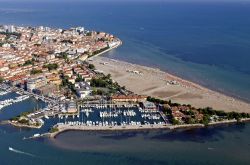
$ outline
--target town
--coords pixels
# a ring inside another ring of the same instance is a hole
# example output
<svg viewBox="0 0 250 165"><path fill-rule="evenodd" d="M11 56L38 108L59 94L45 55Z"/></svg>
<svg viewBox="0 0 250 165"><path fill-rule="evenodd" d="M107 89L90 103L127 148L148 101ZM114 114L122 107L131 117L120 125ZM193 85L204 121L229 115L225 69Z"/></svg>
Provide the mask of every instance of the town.
<svg viewBox="0 0 250 165"><path fill-rule="evenodd" d="M7 106L33 97L46 103L45 107L26 112L10 120L10 123L15 126L22 127L40 128L51 118L57 118L56 123L51 128L51 133L62 131L69 129L86 130L111 130L165 128L170 128L177 125L185 126L189 125L202 126L212 123L223 122L240 121L245 118L249 120L249 114L245 113L226 113L222 111L217 111L210 108L195 108L190 105L181 105L177 103L172 103L171 100L166 101L142 95L138 95L128 90L123 86L112 80L111 75L106 75L100 70L96 69L94 65L89 63L93 56L96 56L118 47L122 44L121 40L110 34L104 32L88 31L83 27L79 27L67 29L56 29L42 26L38 27L19 27L11 25L0 26L0 72L1 90L0 95L4 95L10 92L15 92L20 95L13 99L4 100L0 102L0 110ZM130 72L137 73L137 71L128 71Z"/></svg>

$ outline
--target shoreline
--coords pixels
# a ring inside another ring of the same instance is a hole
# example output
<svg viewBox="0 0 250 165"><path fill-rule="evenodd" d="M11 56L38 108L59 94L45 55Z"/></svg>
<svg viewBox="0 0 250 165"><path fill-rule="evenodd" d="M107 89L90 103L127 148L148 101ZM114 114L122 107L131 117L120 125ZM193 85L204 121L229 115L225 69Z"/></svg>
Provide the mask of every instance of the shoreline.
<svg viewBox="0 0 250 165"><path fill-rule="evenodd" d="M184 104L190 104L198 108L211 107L219 110L223 110L227 112L231 111L242 112L250 112L250 103L245 101L225 94L208 88L201 85L166 72L159 69L127 62L110 58L103 56L94 56L89 62L95 65L97 69L102 71L106 74L111 74L113 80L117 81L120 85L125 86L129 90L135 93L159 98L169 100L179 103ZM126 71L133 70L140 71L142 75L131 74ZM178 85L169 84L170 81L176 81ZM102 62L108 63L105 65L99 64ZM147 82L147 80L152 81L151 84Z"/></svg>
<svg viewBox="0 0 250 165"><path fill-rule="evenodd" d="M134 65L142 66L143 67L147 67L153 69L157 71L164 72L176 78L178 78L182 80L193 84L202 88L210 90L210 91L219 93L228 97L230 97L237 100L244 102L248 104L250 104L250 99L245 99L242 97L237 95L231 94L230 93L230 92L225 91L210 87L204 84L197 82L194 81L190 79L187 79L174 73L167 70L162 69L157 67L143 64L139 64L131 62L124 60L117 59L108 57L105 57L105 55L101 57L106 58L107 58L111 60L118 61L131 64Z"/></svg>
<svg viewBox="0 0 250 165"><path fill-rule="evenodd" d="M78 126L64 125L60 125L56 128L60 129L56 132L51 133L47 133L43 135L41 135L41 137L46 136L50 138L54 138L54 139L59 135L65 132L70 131L132 131L151 130L158 130L162 129L171 130L186 129L190 129L203 128L213 126L218 126L227 124L231 124L238 123L237 121L238 120L232 119L234 120L228 120L210 123L207 126L203 124L192 124L174 125L170 125L166 124L160 125L143 125L137 126L139 125L118 126L100 126L102 127L94 126ZM239 123L246 123L250 122L250 118L245 118L247 119L241 119L241 121Z"/></svg>
<svg viewBox="0 0 250 165"><path fill-rule="evenodd" d="M221 93L205 87L201 85L185 79L164 71L158 68L154 68L127 62L100 56L122 45L122 41L118 37L118 44L106 50L99 53L88 58L89 62L94 64L97 68L99 70L105 69L106 66L110 66L111 62L115 68L111 69L118 74L122 71L126 71L126 74L130 74L128 78L131 78L131 71L129 68L137 69L134 71L138 71L138 73L143 73L140 75L142 78L147 71L153 80L159 80L164 83L154 87L157 88L162 86L160 85L169 85L174 88L177 87L185 88L191 90L195 90L191 93L195 95L198 90L211 94L217 94L224 97L224 99L228 99L232 102L244 103L248 104L243 101L237 99L230 96L227 96ZM71 131L69 130L78 131L115 131L134 130L138 131L139 130L166 129L172 130L185 128L189 129L196 128L200 128L207 127L203 124L187 124L179 125L161 124L156 125L137 125L115 126L81 126L61 125L57 125L58 131L53 133L49 133L43 134L38 137L44 136L48 136L54 139L58 135L66 131ZM234 119L235 120L229 120L221 121L210 123L206 126L220 125L225 124L235 123L238 121ZM43 126L32 126L23 124L19 124L8 121L9 124L18 127L23 127L37 129L41 128ZM117 80L118 75L113 77L114 73L111 73L106 70L103 72L106 74L111 74L115 81L122 85L124 85ZM241 119L241 123L250 121L250 117L246 119ZM135 80L126 79L133 86ZM109 63L107 64L100 65L100 61ZM154 84L154 82L149 79L145 79L150 83ZM128 89L135 93L141 93L132 89ZM135 74L132 74L132 78L139 76ZM148 89L149 91L155 89L151 87ZM146 95L155 97L155 95L148 94ZM139 80L140 86L144 85ZM175 102L184 104L180 101L174 101ZM246 109L249 113L250 108ZM99 62L99 65L96 65L96 62ZM162 97L156 96L156 97L165 99ZM170 96L171 101L172 100L172 96ZM195 104L191 103L193 105L197 107ZM171 84L172 81L175 84ZM175 96L178 93L174 93ZM205 104L208 106L210 104ZM250 107L250 104L247 105ZM153 76L156 75L156 77Z"/></svg>
<svg viewBox="0 0 250 165"><path fill-rule="evenodd" d="M22 128L26 128L39 129L43 126L42 125L36 126L21 124L17 123L19 124L15 123L14 123L8 120L8 122L7 120L8 124L13 125L11 126Z"/></svg>
<svg viewBox="0 0 250 165"><path fill-rule="evenodd" d="M109 48L108 49L101 52L86 59L89 60L93 60L93 58L97 57L106 53L112 50L117 48L122 45L122 41L118 38L115 39L118 39L119 42L120 43L114 46Z"/></svg>
<svg viewBox="0 0 250 165"><path fill-rule="evenodd" d="M132 65L136 65L142 67L150 68L150 69L154 70L168 74L168 76L172 76L173 78L178 79L187 83L189 83L200 88L201 88L212 91L212 92L216 92L231 98L244 102L248 104L250 104L250 100L242 98L242 97L231 94L228 92L211 88L205 85L198 83L200 82L195 82L191 80L187 79L175 74L176 73L172 73L166 70L164 70L160 68L148 65L139 64L131 62L125 61L127 60L123 60L107 57L105 57L105 53L107 53L112 50L117 48L122 45L122 39L121 41L118 37L119 44L115 46L97 54L92 56L87 59L90 63L96 58L106 58L110 60L119 62L126 63Z"/></svg>

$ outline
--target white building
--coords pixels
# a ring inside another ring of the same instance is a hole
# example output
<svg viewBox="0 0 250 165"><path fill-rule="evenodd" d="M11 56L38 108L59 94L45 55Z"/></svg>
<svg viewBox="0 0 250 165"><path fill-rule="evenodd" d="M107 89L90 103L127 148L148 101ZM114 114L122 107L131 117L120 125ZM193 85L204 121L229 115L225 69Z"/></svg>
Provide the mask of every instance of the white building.
<svg viewBox="0 0 250 165"><path fill-rule="evenodd" d="M85 29L83 28L85 27L77 27L76 30L78 32L83 33Z"/></svg>
<svg viewBox="0 0 250 165"><path fill-rule="evenodd" d="M79 82L75 84L77 94L79 98L84 98L90 95L92 91L91 86L86 82Z"/></svg>
<svg viewBox="0 0 250 165"><path fill-rule="evenodd" d="M15 32L15 27L13 25L9 25L11 26L8 26L8 32L12 33Z"/></svg>

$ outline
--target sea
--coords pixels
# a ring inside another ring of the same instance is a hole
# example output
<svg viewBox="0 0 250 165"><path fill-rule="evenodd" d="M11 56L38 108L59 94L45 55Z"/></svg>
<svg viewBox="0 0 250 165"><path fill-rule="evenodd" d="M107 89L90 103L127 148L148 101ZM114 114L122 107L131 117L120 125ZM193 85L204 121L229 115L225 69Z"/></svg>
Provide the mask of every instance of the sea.
<svg viewBox="0 0 250 165"><path fill-rule="evenodd" d="M46 26L58 28L68 28L74 26L83 26L87 29L92 30L109 32L119 37L123 42L122 46L104 55L107 57L158 68L207 87L241 99L250 102L250 2L244 1L215 1L211 2L205 1L149 1L145 2L139 1L86 1L82 0L66 1L25 1L13 0L9 1L0 1L0 24L11 24L21 26ZM246 123L195 129L184 129L172 131L167 130L116 132L68 132L61 134L55 139L42 138L34 140L23 140L23 137L27 137L39 132L35 129L16 128L5 124L0 124L0 165L31 164L45 165L56 164L180 164L194 165L225 164L229 165L240 164L245 165L250 164L250 125ZM32 99L14 105L0 110L0 120L5 120L15 116L24 111L31 110L44 104ZM15 97L12 93L4 96L0 96L0 100ZM47 131L48 127L44 126L42 130ZM10 152L9 147L14 148Z"/></svg>

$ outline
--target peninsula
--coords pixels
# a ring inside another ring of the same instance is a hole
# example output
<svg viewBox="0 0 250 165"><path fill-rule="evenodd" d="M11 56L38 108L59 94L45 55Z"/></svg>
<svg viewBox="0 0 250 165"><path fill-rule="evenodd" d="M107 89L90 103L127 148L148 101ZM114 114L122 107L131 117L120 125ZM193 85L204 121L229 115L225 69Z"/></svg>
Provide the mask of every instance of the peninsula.
<svg viewBox="0 0 250 165"><path fill-rule="evenodd" d="M53 137L62 131L71 130L127 130L150 129L172 129L186 127L200 127L217 124L248 121L250 118L250 104L210 90L157 69L137 65L98 56L122 45L122 41L111 34L87 30L83 27L79 27L67 29L56 29L42 26L38 27L19 27L11 25L0 26L0 73L1 89L0 96L10 92L15 92L20 95L14 99L8 99L0 102L0 110L4 110L5 107L31 97L41 100L47 104L43 109L37 109L23 113L16 117L9 120L9 123L15 126L20 127L40 128L48 124L46 122L52 118L57 122L50 126L50 133L46 133L41 135L49 135ZM39 134L34 137L39 137Z"/></svg>

